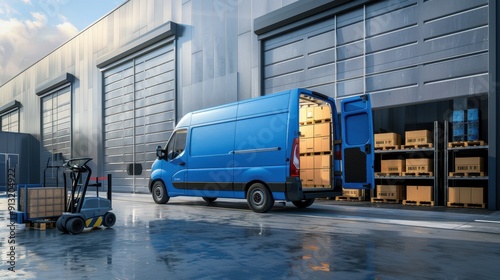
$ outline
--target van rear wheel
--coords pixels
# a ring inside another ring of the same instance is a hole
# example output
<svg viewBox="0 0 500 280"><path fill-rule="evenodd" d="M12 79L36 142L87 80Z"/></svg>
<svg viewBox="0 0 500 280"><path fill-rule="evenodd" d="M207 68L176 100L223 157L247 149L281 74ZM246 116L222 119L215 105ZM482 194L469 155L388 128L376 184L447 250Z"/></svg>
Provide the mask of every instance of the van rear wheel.
<svg viewBox="0 0 500 280"><path fill-rule="evenodd" d="M154 201L158 204L164 204L168 202L170 197L169 198L168 193L164 184L162 181L155 181L152 187L152 194Z"/></svg>
<svg viewBox="0 0 500 280"><path fill-rule="evenodd" d="M316 198L310 198L312 199L308 199L296 201L292 201L293 204L298 208L306 208L310 206L314 203L315 199Z"/></svg>
<svg viewBox="0 0 500 280"><path fill-rule="evenodd" d="M260 213L264 213L268 211L273 207L274 203L274 199L271 193L266 186L260 183L255 183L250 186L247 192L247 201L249 208L255 212Z"/></svg>
<svg viewBox="0 0 500 280"><path fill-rule="evenodd" d="M214 202L217 198L215 197L202 197L205 202L210 203Z"/></svg>

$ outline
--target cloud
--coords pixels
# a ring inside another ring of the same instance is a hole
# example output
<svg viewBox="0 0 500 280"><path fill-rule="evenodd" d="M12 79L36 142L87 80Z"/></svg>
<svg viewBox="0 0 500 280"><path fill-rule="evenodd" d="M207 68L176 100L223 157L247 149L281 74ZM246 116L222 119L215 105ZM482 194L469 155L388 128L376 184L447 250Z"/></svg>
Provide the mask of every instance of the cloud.
<svg viewBox="0 0 500 280"><path fill-rule="evenodd" d="M7 3L3 1L0 1L0 17L1 15L5 16L9 16L17 12L12 6Z"/></svg>
<svg viewBox="0 0 500 280"><path fill-rule="evenodd" d="M65 22L61 24L59 24L56 26L58 30L59 30L61 34L66 34L66 37L70 38L74 36L78 33L78 29L72 24L69 22Z"/></svg>
<svg viewBox="0 0 500 280"><path fill-rule="evenodd" d="M46 15L38 12L33 12L30 19L22 21L16 18L0 19L0 58L0 85L2 85L10 79L55 49L59 46L73 37L79 32L74 25L67 21L61 23L54 26L49 25Z"/></svg>

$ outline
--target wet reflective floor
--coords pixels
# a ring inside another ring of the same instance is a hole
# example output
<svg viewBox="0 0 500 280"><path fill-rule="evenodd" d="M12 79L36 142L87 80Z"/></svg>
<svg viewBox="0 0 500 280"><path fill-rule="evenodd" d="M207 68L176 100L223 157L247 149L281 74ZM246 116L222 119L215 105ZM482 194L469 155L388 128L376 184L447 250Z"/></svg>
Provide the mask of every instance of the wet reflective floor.
<svg viewBox="0 0 500 280"><path fill-rule="evenodd" d="M500 212L481 209L453 209L447 208L373 204L368 202L340 202L325 200L316 202L309 209L298 209L291 205L277 205L268 213L258 214L251 211L243 200L220 200L208 206L201 198L172 198L167 205L156 205L148 194L116 194L112 204L118 220L113 228L88 230L79 235L62 234L56 229L39 230L27 229L22 225L9 226L6 197L0 197L0 234L1 252L0 279L7 279L498 279L500 272Z"/></svg>

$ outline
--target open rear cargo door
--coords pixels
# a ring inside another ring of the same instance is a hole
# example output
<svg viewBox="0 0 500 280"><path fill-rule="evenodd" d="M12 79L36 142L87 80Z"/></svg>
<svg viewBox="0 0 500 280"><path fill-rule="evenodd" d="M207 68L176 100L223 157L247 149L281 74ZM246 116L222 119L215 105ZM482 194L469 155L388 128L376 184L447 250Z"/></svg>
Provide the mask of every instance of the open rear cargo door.
<svg viewBox="0 0 500 280"><path fill-rule="evenodd" d="M342 146L342 168L343 172L342 181L344 188L361 189L374 189L374 177L373 124L371 105L369 95L364 95L343 99L341 102L341 108Z"/></svg>

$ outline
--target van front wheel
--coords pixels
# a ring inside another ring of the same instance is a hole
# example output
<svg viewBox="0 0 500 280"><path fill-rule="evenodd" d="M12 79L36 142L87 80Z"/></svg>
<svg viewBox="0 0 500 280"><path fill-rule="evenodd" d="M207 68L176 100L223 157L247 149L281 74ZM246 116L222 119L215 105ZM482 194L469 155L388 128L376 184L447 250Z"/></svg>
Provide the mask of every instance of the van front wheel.
<svg viewBox="0 0 500 280"><path fill-rule="evenodd" d="M260 213L264 213L268 211L272 208L274 204L274 200L271 193L266 186L260 183L255 183L250 186L247 193L247 201L249 208L255 212Z"/></svg>
<svg viewBox="0 0 500 280"><path fill-rule="evenodd" d="M308 199L296 201L292 201L293 204L298 208L306 208L310 206L314 203L315 199L313 198L309 199Z"/></svg>
<svg viewBox="0 0 500 280"><path fill-rule="evenodd" d="M205 202L210 203L214 202L217 198L213 197L202 197L202 198Z"/></svg>
<svg viewBox="0 0 500 280"><path fill-rule="evenodd" d="M152 192L153 200L158 204L164 204L168 202L170 197L169 197L165 186L163 182L161 181L155 181L152 187Z"/></svg>

